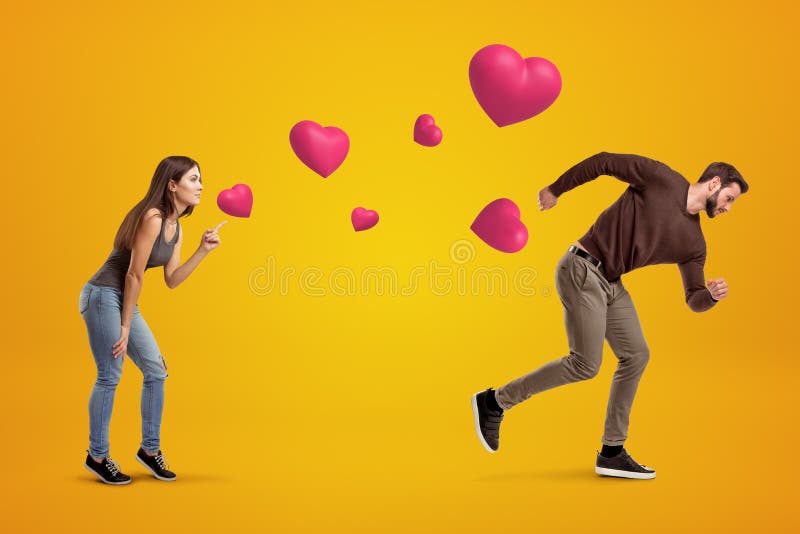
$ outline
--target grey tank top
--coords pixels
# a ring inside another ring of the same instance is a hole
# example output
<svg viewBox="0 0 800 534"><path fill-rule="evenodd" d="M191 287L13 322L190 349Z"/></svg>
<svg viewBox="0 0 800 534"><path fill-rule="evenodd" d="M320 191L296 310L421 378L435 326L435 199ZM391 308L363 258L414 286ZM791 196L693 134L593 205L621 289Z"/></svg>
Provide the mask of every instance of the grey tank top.
<svg viewBox="0 0 800 534"><path fill-rule="evenodd" d="M125 277L130 265L131 251L126 249L114 249L100 269L88 282L93 285L111 287L123 292ZM161 230L154 244L147 262L145 269L166 265L173 254L174 246L178 239L181 230L179 222L172 240L168 242L164 237L164 231L166 223L164 218L161 226Z"/></svg>

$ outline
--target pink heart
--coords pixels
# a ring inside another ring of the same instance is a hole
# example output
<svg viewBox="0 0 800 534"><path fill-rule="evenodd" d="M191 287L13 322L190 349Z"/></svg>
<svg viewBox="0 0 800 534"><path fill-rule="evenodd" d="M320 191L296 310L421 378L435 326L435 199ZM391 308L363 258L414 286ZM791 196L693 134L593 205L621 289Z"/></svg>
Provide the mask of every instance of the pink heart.
<svg viewBox="0 0 800 534"><path fill-rule="evenodd" d="M475 54L471 60L469 68L469 76L472 89L478 102L490 118L500 127L526 120L544 111L556 100L561 90L562 82L560 74L555 65L546 59L537 57L523 58L513 49L504 45L495 44L484 47Z"/></svg>
<svg viewBox="0 0 800 534"><path fill-rule="evenodd" d="M520 221L520 210L514 202L505 198L500 198L487 205L478 215L471 226L471 230L490 246L500 251L510 253L516 252L524 248L528 240L528 231L525 225Z"/></svg>
<svg viewBox="0 0 800 534"><path fill-rule="evenodd" d="M414 141L421 145L429 147L437 146L442 141L442 131L435 123L434 119L431 115L423 114L418 117L414 126Z"/></svg>
<svg viewBox="0 0 800 534"><path fill-rule="evenodd" d="M378 223L379 217L377 212L373 210L367 210L362 207L356 207L351 214L351 221L355 230L358 231L366 230L373 227Z"/></svg>
<svg viewBox="0 0 800 534"><path fill-rule="evenodd" d="M290 132L289 140L293 151L302 162L316 173L326 178L340 166L347 156L349 149L349 138L343 130L335 127L323 127L313 121L305 120L294 125Z"/></svg>
<svg viewBox="0 0 800 534"><path fill-rule="evenodd" d="M253 195L250 187L245 184L236 184L230 189L226 189L220 192L217 197L217 203L219 208L225 213L233 216L246 218L250 216L253 202Z"/></svg>

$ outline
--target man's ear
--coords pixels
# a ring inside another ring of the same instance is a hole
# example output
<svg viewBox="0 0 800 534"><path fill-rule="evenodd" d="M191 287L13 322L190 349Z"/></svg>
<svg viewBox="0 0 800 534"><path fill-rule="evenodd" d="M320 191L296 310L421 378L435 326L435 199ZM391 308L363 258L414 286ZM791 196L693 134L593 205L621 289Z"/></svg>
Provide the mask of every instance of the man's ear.
<svg viewBox="0 0 800 534"><path fill-rule="evenodd" d="M712 178L709 182L709 191L714 191L717 187L717 186L721 185L721 180L719 176L717 175Z"/></svg>

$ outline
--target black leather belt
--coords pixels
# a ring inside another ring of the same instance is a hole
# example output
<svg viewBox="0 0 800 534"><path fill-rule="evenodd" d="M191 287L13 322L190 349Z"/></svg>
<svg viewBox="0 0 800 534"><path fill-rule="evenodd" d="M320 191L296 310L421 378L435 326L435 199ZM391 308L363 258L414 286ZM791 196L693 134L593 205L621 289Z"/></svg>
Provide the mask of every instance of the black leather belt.
<svg viewBox="0 0 800 534"><path fill-rule="evenodd" d="M571 245L568 250L569 252L574 254L585 259L591 263L597 268L601 268L601 261L590 254L574 245Z"/></svg>

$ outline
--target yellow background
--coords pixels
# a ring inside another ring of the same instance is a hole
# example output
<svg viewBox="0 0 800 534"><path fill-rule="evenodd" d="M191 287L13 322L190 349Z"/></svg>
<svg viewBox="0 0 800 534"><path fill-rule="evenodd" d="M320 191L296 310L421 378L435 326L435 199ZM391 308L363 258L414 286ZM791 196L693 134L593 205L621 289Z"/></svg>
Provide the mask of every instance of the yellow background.
<svg viewBox="0 0 800 534"><path fill-rule="evenodd" d="M787 2L556 3L510 2L228 2L216 3L28 3L7 6L0 22L4 231L3 288L3 521L8 531L116 531L424 532L789 531L799 527L791 502L797 503L796 221L797 11ZM659 469L651 482L602 479L592 473L615 358L607 348L600 377L539 395L506 414L500 453L488 455L475 438L468 397L477 390L506 382L566 352L560 303L552 291L554 266L563 252L622 191L625 184L605 176L563 196L555 210L539 213L535 193L576 162L603 149L659 158L694 182L710 161L729 161L738 167L753 188L722 218L703 221L709 254L706 276L727 278L731 296L707 314L694 314L685 306L677 267L655 266L625 276L653 354L634 406L628 446L636 459ZM79 289L106 259L122 216L143 196L159 159L183 153L200 161L206 191L201 205L184 221L184 260L205 229L226 218L221 244L177 290L166 289L160 269L148 272L139 305L169 363L162 445L180 480L173 485L156 482L133 459L139 441L139 371L127 360L111 426L111 454L135 480L129 487L104 487L82 468L88 434L86 406L95 371L78 305ZM450 245L464 238L474 244L475 256L465 267L535 268L537 295L435 294L424 284L412 295L308 296L292 281L286 294L255 295L247 283L252 272L273 257L278 269L391 267L405 281L415 266L450 265ZM555 62L563 77L563 91L551 109L523 123L497 129L479 107L470 90L467 65L475 51L494 42ZM296 160L287 141L290 127L304 118L345 129L352 141L348 159L325 181ZM515 199L532 236L526 248L513 256L493 251L468 230L483 205L501 196ZM251 219L233 219L217 210L216 193L241 181L251 185L256 201ZM420 113L431 113L445 133L439 148L422 148L411 141L412 124ZM348 215L358 205L379 211L382 220L370 231L354 233Z"/></svg>

